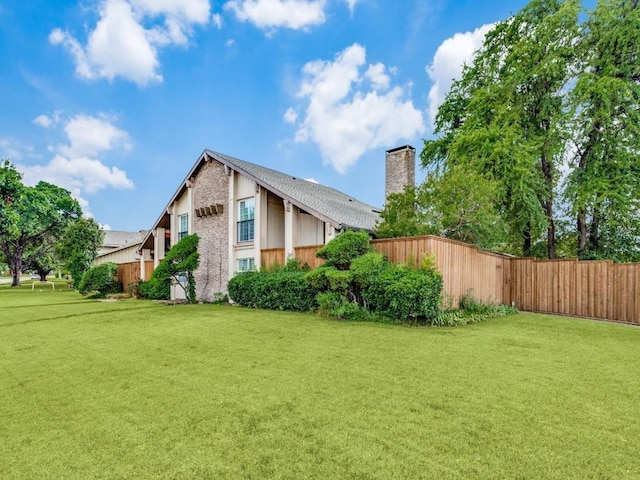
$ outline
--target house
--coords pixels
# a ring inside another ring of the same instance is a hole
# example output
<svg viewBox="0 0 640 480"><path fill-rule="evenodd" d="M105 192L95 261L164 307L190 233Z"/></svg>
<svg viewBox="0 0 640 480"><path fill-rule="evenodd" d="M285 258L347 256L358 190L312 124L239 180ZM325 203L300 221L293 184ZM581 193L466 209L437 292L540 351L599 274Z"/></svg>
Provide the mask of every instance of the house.
<svg viewBox="0 0 640 480"><path fill-rule="evenodd" d="M147 235L148 231L144 230L136 232L121 231L105 230L102 244L98 251L98 255L93 263L97 265L102 263L111 262L119 264L133 262L139 260L138 250L142 240Z"/></svg>
<svg viewBox="0 0 640 480"><path fill-rule="evenodd" d="M228 280L236 273L260 268L264 251L283 249L284 259L296 257L296 249L325 244L347 229L372 231L379 218L380 210L332 188L206 149L199 157L137 249L141 264L140 272L145 272L144 263L153 261L154 270L171 246L188 234L199 234L200 265L195 274L197 299L210 302L216 292L225 292ZM396 184L398 175L406 177L405 182L413 178L415 167L415 150L409 146L387 151L387 174L392 168L397 174L391 176ZM179 286L173 285L171 298L182 298L185 294Z"/></svg>

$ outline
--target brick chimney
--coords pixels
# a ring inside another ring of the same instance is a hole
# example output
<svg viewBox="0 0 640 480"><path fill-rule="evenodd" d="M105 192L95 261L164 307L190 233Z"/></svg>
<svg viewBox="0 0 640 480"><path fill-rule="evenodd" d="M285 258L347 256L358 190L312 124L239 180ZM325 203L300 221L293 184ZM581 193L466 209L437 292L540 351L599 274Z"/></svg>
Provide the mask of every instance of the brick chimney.
<svg viewBox="0 0 640 480"><path fill-rule="evenodd" d="M415 148L409 145L399 147L386 151L385 189L385 199L392 193L402 193L407 185L415 186Z"/></svg>

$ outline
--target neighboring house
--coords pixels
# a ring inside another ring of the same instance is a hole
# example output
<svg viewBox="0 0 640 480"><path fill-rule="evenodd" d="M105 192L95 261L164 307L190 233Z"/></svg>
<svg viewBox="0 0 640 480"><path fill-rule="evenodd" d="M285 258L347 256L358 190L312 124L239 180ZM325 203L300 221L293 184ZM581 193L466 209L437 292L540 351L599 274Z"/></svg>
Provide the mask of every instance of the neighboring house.
<svg viewBox="0 0 640 480"><path fill-rule="evenodd" d="M98 251L98 255L94 263L97 265L102 263L111 262L119 264L139 261L140 257L137 253L138 248L149 231L143 230L135 232L104 230L104 237L102 245Z"/></svg>
<svg viewBox="0 0 640 480"><path fill-rule="evenodd" d="M372 231L379 218L380 210L332 188L205 149L141 243L138 253L141 262L153 260L155 269L170 247L186 235L196 233L199 237L200 266L195 273L197 299L204 301L212 300L215 292L225 292L228 280L237 273L261 267L263 250L284 249L284 259L295 257L298 248L325 244L346 229ZM406 165L406 151L412 155L411 162L415 165L415 150L409 146L387 152L387 167L389 171L389 155L401 150ZM180 298L185 295L180 287L173 286L171 298Z"/></svg>

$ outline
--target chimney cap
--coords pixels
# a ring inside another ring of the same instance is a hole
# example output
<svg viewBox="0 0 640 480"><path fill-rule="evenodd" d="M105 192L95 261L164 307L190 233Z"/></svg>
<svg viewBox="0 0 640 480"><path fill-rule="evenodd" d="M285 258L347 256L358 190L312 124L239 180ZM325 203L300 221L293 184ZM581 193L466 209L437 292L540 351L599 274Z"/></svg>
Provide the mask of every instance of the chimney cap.
<svg viewBox="0 0 640 480"><path fill-rule="evenodd" d="M387 150L386 153L387 154L393 153L399 151L407 149L410 150L414 150L415 152L415 148L410 145L405 145L403 146L402 146Z"/></svg>

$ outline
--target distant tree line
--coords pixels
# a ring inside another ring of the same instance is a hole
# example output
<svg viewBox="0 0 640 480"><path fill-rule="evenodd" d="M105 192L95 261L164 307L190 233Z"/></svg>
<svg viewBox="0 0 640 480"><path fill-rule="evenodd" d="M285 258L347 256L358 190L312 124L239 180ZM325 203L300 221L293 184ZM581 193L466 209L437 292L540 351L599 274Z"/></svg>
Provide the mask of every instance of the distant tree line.
<svg viewBox="0 0 640 480"><path fill-rule="evenodd" d="M435 139L425 141L420 160L427 173L424 183L389 197L376 232L382 237L436 234L515 254L551 258L573 256L583 259L608 258L617 261L640 261L640 34L640 10L637 0L599 0L594 10L584 13L579 0L533 0L519 12L490 30L472 62L464 67L461 78L454 82L435 118Z"/></svg>

